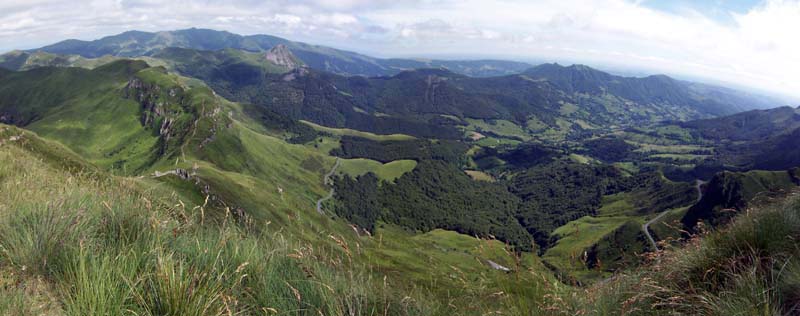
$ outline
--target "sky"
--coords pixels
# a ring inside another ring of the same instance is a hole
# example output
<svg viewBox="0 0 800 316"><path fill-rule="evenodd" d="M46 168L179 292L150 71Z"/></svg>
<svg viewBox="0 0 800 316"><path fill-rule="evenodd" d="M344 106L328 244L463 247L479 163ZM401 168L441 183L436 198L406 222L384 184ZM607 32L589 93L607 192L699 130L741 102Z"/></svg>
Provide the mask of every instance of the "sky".
<svg viewBox="0 0 800 316"><path fill-rule="evenodd" d="M246 0L97 0L83 1L23 0L1 0L0 5L0 51L35 48L69 38L89 40L130 30L159 31L198 27L225 30L244 35L265 34L356 51L379 57L501 58L525 61L575 63L646 73L663 73L686 78L697 78L800 98L800 0L278 0L268 1Z"/></svg>

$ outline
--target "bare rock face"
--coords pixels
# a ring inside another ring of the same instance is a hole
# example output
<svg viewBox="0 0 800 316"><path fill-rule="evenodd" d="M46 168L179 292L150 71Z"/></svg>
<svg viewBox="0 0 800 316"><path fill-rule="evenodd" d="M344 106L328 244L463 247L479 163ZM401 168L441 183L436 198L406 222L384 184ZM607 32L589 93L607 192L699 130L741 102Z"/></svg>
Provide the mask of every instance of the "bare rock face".
<svg viewBox="0 0 800 316"><path fill-rule="evenodd" d="M290 69L294 69L299 68L301 64L298 58L296 58L286 46L282 44L279 44L270 49L266 54L265 57L267 60L277 65Z"/></svg>

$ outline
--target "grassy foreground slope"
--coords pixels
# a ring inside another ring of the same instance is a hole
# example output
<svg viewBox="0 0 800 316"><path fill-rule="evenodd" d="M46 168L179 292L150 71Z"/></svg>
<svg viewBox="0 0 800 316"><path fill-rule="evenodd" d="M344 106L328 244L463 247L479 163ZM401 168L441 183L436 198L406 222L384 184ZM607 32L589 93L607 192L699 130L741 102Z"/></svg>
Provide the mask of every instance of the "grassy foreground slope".
<svg viewBox="0 0 800 316"><path fill-rule="evenodd" d="M438 233L415 236L392 229L380 230L373 236L361 235L336 216L316 213L313 202L328 193L321 180L336 159L309 146L290 144L270 132L236 105L214 95L208 88L137 62L119 61L93 70L53 69L7 73L0 79L16 76L18 88L0 92L0 109L16 118L10 121L33 129L45 138L64 142L65 147L18 128L3 126L2 190L0 240L4 281L0 314L41 313L30 300L47 301L45 314L214 315L218 314L271 315L483 314L492 311L520 310L513 302L523 297L543 298L543 270L535 255L519 260L500 243L448 232L449 244L441 251L435 244L444 242ZM513 274L491 269L488 259L515 269ZM119 136L130 134L150 141L138 145ZM104 136L92 130L93 124L108 125ZM24 291L40 284L43 292L34 295ZM42 143L38 152L22 144ZM41 83L54 81L55 90ZM64 157L51 164L49 156ZM154 171L167 175L153 178ZM478 251L487 246L493 251Z"/></svg>
<svg viewBox="0 0 800 316"><path fill-rule="evenodd" d="M696 237L684 247L668 249L652 257L650 265L619 275L575 295L560 296L553 300L552 307L553 314L564 315L794 315L800 312L800 251L795 244L800 235L800 201L795 195L785 202L755 208L739 217L730 225L711 233Z"/></svg>
<svg viewBox="0 0 800 316"><path fill-rule="evenodd" d="M572 289L550 281L536 283L538 287L521 287L513 280L531 272L517 270L507 279L491 278L477 258L488 257L509 268L517 263L502 258L505 249L497 242L484 242L443 230L406 238L405 233L388 226L358 247L350 241L338 240L349 247L339 251L318 248L319 244L296 242L288 233L238 222L231 217L205 222L201 216L203 207L167 185L152 186L146 179L113 177L96 169L65 148L17 128L0 126L0 206L0 315L232 315L372 315L483 314L489 312L516 315L786 315L799 311L800 267L795 239L800 238L800 205L797 200L767 208L756 209L736 219L732 225L692 241L687 248L669 249L652 259L652 265L616 276L589 289ZM422 289L407 296L386 283L405 275L442 292L468 290L482 303L499 300L496 310L475 302L467 306L456 296L450 306L436 306L436 302L449 297L438 292L433 297ZM362 248L374 242L384 252L366 252L374 266L398 268L385 279L373 278L355 263L365 256ZM500 291L487 295L491 279L500 280ZM430 266L440 266L443 272L426 273Z"/></svg>
<svg viewBox="0 0 800 316"><path fill-rule="evenodd" d="M241 224L231 216L212 222L204 222L200 214L208 205L197 205L166 186L150 186L138 179L116 178L94 168L61 146L40 139L34 134L11 127L0 127L0 201L0 290L0 315L154 315L305 314L348 315L357 310L358 314L419 313L413 303L399 303L401 298L375 283L349 260L344 252L316 251L311 245L294 241L281 232L257 229L251 224ZM320 262L319 255L339 264L332 265Z"/></svg>

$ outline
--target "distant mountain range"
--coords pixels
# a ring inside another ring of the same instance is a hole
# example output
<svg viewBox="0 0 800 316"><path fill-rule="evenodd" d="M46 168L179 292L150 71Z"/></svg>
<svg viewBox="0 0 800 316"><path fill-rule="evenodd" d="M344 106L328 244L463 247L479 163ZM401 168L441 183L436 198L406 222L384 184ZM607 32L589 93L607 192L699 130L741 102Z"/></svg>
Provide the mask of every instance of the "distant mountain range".
<svg viewBox="0 0 800 316"><path fill-rule="evenodd" d="M445 69L420 69L404 71L392 76L371 77L347 76L322 71L313 67L293 69L274 65L262 56L227 49L213 52L181 48L167 48L151 55L185 76L201 79L226 98L267 108L294 119L303 119L327 126L352 128L381 134L402 133L424 137L459 138L464 135L460 130L472 120L503 120L527 134L559 134L561 139L587 137L600 130L665 121L683 121L721 116L761 107L774 107L778 104L736 91L676 80L663 75L640 78L618 77L583 65L565 66L546 64L530 68L519 74L488 77L471 77Z"/></svg>
<svg viewBox="0 0 800 316"><path fill-rule="evenodd" d="M68 40L29 51L34 52L38 51L63 55L76 55L88 58L99 58L107 55L125 57L150 56L167 47L187 48L201 50L219 50L229 48L252 52L265 52L277 45L284 45L290 49L292 53L312 68L345 75L383 76L396 74L404 70L422 68L438 68L443 67L462 74L473 76L494 76L520 72L532 66L526 63L496 60L458 61L411 59L381 59L343 50L297 42L269 35L256 35L244 36L222 31L192 28L192 29L151 33L152 32L130 31L92 41Z"/></svg>
<svg viewBox="0 0 800 316"><path fill-rule="evenodd" d="M662 75L638 78L617 76L582 65L563 66L556 64L533 66L523 63L497 60L457 61L374 58L356 53L302 43L267 35L242 36L227 32L202 29L187 29L155 33L132 31L92 41L68 40L29 51L16 51L0 56L0 69L25 70L48 66L63 67L72 66L92 69L120 59L133 58L203 81L227 99L253 105L263 113L273 113L291 120L305 120L329 127L344 127L381 134L402 133L422 137L459 139L473 131L520 140L539 139L550 141L579 140L615 129L667 121L687 121L719 117L753 109L778 107L777 101L730 89L678 80ZM481 125L498 123L516 131L508 136Z"/></svg>
<svg viewBox="0 0 800 316"><path fill-rule="evenodd" d="M637 265L642 252L659 248L647 242L642 224L652 222L656 240L667 240L666 219L688 230L700 219L716 226L728 219L730 209L743 209L755 197L788 192L800 184L797 167L800 163L800 109L731 89L678 80L662 75L639 77L616 76L584 65L528 64L500 61L431 61L384 59L262 35L246 36L208 30L192 29L160 33L128 32L94 41L67 41L30 51L16 51L0 56L0 122L31 130L44 139L60 142L88 163L122 176L137 176L144 187L152 184L187 195L199 206L209 203L227 218L231 211L307 231L308 224L338 232L383 235L388 224L419 237L438 228L502 241L523 252L534 252L558 277L575 277L576 282L600 281L619 269ZM411 256L405 243L390 261ZM387 237L386 241L408 241L406 233ZM288 213L302 220L279 223ZM0 126L10 131L18 142L18 129ZM326 182L333 179L333 194Z"/></svg>
<svg viewBox="0 0 800 316"><path fill-rule="evenodd" d="M623 314L634 310L654 314L754 314L742 307L755 306L761 314L794 314L799 280L800 266L784 259L799 257L797 207L778 213L760 207L800 190L800 109L731 89L678 80L662 75L635 77L616 76L584 65L529 64L501 61L432 61L384 59L262 35L241 36L225 32L192 29L172 32L128 32L94 41L69 40L32 51L15 51L0 56L0 269L10 275L0 289L0 315L59 314L164 314L242 314L252 312L340 315L350 311L382 311L385 315L586 314ZM7 304L52 306L53 312L5 310ZM720 229L683 248L684 233ZM185 297L188 288L197 295L171 303L168 298ZM711 305L730 308L722 311L706 308Z"/></svg>
<svg viewBox="0 0 800 316"><path fill-rule="evenodd" d="M707 114L717 116L730 114L752 109L759 109L775 107L778 101L730 89L692 82L680 81L664 75L654 75L643 77L625 77L613 75L582 65L576 65L565 67L555 64L544 64L528 70L522 74L537 78L547 79L560 89L569 93L598 94L608 93L638 103L690 105Z"/></svg>

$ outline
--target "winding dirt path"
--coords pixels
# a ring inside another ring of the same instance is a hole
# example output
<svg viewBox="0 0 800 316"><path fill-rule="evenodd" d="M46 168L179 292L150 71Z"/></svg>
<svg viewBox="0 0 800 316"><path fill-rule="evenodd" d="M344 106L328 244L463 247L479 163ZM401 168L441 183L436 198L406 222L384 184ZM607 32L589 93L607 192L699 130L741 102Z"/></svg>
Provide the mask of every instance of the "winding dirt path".
<svg viewBox="0 0 800 316"><path fill-rule="evenodd" d="M340 164L340 159L336 157L336 162L330 172L325 175L323 183L325 185L330 185L331 187L328 195L316 201L316 209L319 214L324 214L324 211L322 209L322 203L332 198L334 194L333 182L332 184L330 178L333 175Z"/></svg>
<svg viewBox="0 0 800 316"><path fill-rule="evenodd" d="M652 236L649 230L650 225L656 222L669 213L669 210L668 210L659 214L659 215L642 225L642 229L652 246L655 251L659 250L658 246L655 240ZM697 179L695 187L698 193L698 198L696 202L698 202L702 199L703 195L701 187L705 182L701 180Z"/></svg>

